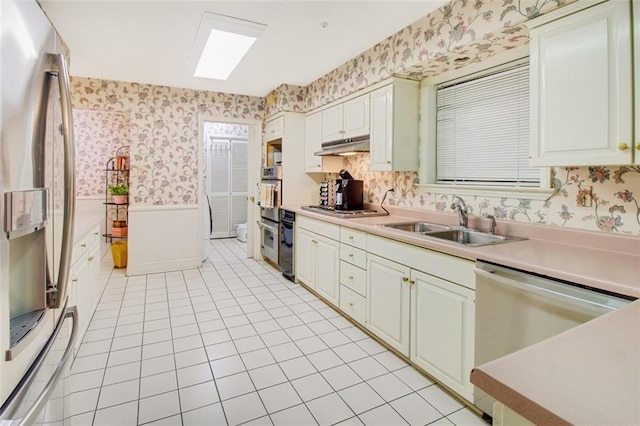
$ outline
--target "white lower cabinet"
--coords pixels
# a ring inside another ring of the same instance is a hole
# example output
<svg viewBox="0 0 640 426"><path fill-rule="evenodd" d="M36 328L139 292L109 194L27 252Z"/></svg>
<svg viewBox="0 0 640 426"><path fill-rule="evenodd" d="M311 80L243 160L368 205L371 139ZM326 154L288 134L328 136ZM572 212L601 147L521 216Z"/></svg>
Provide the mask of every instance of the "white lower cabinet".
<svg viewBox="0 0 640 426"><path fill-rule="evenodd" d="M410 292L409 284L410 268L375 255L367 254L367 306L368 328L389 345L404 355L409 356L409 326Z"/></svg>
<svg viewBox="0 0 640 426"><path fill-rule="evenodd" d="M103 288L100 278L100 267L99 256L100 252L99 235L99 228L95 227L91 232L80 238L73 248L72 263L70 268L68 293L69 297L68 306L76 306L78 313L78 346L74 349L77 351L87 329Z"/></svg>
<svg viewBox="0 0 640 426"><path fill-rule="evenodd" d="M421 272L412 270L410 279L411 287L411 344L410 359L418 366L424 369L451 389L469 400L473 399L473 390L469 377L473 361L473 350L474 304L475 292L469 289Z"/></svg>
<svg viewBox="0 0 640 426"><path fill-rule="evenodd" d="M474 261L468 260L356 230L305 217L299 215L296 243L296 277L337 306L348 316L365 327L390 347L409 358L412 363L467 400L473 401L473 387L470 381L470 372L473 365L474 352L475 288Z"/></svg>
<svg viewBox="0 0 640 426"><path fill-rule="evenodd" d="M321 231L325 229L330 234L339 235L339 227L337 226L301 217L298 221L298 226L296 242L296 277L301 281L313 289L321 296L336 306L339 304L339 264L340 260L339 249L339 242L314 231L315 230Z"/></svg>

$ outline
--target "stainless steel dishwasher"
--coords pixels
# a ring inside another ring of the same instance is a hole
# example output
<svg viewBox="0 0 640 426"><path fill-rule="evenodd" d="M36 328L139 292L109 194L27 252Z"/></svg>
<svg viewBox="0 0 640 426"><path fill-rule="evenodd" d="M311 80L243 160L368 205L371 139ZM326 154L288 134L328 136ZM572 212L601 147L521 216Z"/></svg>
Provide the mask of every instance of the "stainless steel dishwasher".
<svg viewBox="0 0 640 426"><path fill-rule="evenodd" d="M612 295L582 286L484 262L478 261L475 269L476 279L475 356L474 365L478 366L529 346L563 332L597 317L615 310L629 303L635 299L619 295ZM492 417L494 399L475 386L474 393L474 405Z"/></svg>

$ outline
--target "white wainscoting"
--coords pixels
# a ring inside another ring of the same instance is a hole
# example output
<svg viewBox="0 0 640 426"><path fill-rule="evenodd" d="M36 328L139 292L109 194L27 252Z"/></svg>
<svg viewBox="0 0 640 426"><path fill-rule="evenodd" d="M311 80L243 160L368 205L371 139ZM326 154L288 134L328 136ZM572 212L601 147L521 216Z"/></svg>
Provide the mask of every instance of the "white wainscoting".
<svg viewBox="0 0 640 426"><path fill-rule="evenodd" d="M76 216L101 216L102 218L100 225L100 234L103 235L108 231L105 228L106 224L105 217L105 204L104 206L105 199L104 195L100 196L76 197Z"/></svg>
<svg viewBox="0 0 640 426"><path fill-rule="evenodd" d="M145 206L130 205L129 210L128 256L127 275L137 275L201 267L202 234L201 225L201 213L197 205Z"/></svg>

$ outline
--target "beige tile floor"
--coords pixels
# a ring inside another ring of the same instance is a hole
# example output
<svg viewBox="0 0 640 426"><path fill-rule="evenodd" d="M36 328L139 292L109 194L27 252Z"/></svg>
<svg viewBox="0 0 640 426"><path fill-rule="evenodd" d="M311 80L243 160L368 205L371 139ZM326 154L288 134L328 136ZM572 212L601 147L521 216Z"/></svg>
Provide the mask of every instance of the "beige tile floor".
<svg viewBox="0 0 640 426"><path fill-rule="evenodd" d="M112 270L108 253L103 257L104 277L108 282L73 365L65 391L65 425L135 425L140 424L185 425L318 425L486 425L480 418L301 286L285 280L278 271L263 262L245 258L245 245L234 239L211 241L208 260L201 268L176 272L127 277L119 270Z"/></svg>

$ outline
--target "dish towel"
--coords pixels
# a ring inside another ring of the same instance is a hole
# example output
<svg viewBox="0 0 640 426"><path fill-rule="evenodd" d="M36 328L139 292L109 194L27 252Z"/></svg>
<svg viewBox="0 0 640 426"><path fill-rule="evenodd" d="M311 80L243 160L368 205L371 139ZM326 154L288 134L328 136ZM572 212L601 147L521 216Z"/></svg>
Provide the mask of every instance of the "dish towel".
<svg viewBox="0 0 640 426"><path fill-rule="evenodd" d="M266 207L267 201L267 196L268 184L261 183L259 189L260 194L259 199L259 205L262 207Z"/></svg>
<svg viewBox="0 0 640 426"><path fill-rule="evenodd" d="M270 209L274 207L275 196L275 192L276 186L272 184L267 184L267 190L266 203L264 207Z"/></svg>

